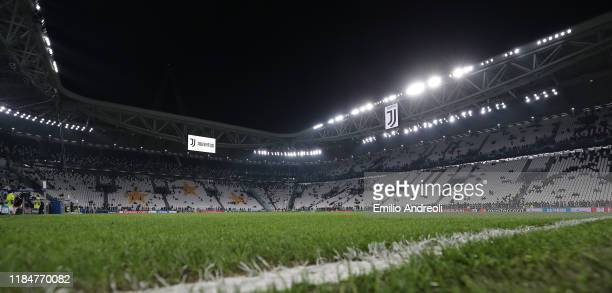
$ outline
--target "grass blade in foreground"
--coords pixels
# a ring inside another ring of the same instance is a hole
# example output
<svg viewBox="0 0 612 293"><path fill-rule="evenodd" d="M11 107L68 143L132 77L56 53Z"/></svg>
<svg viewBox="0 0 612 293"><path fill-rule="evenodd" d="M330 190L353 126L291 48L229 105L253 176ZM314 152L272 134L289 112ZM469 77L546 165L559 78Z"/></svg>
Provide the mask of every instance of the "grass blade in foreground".
<svg viewBox="0 0 612 293"><path fill-rule="evenodd" d="M341 292L345 291L370 292L512 292L612 292L612 220L608 219L582 225L494 239L490 241L468 243L461 247L447 249L439 256L429 254L412 258L411 262L398 268L363 276L357 276L336 284L328 284L317 286L310 284L302 284L292 287L291 292Z"/></svg>
<svg viewBox="0 0 612 293"><path fill-rule="evenodd" d="M557 229L601 220L602 218L585 219L561 221L553 224L537 227L530 226L511 229L486 229L480 232L468 232L436 237L414 242L402 242L394 243L388 248L378 243L373 243L368 252L362 252L358 250L349 250L344 259L335 262L304 266L298 266L290 268L281 268L263 272L255 276L236 277L224 278L217 280L192 284L182 284L157 290L153 290L149 292L177 292L194 291L217 292L250 292L259 291L271 288L288 289L297 284L306 282L317 285L340 282L353 276L364 275L374 272L379 272L404 264L413 257L429 253L440 253L444 248L456 247L473 242L478 242L496 238Z"/></svg>

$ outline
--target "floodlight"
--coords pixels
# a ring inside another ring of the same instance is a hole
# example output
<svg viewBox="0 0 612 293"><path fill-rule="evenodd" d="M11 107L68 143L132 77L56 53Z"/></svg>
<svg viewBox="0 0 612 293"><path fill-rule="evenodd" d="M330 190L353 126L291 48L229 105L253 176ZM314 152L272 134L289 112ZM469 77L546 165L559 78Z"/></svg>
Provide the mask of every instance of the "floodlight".
<svg viewBox="0 0 612 293"><path fill-rule="evenodd" d="M408 86L406 90L406 94L410 96L416 96L422 94L425 90L425 85L423 82L417 81L419 82L415 82Z"/></svg>
<svg viewBox="0 0 612 293"><path fill-rule="evenodd" d="M397 95L393 94L388 96L384 99L386 102L390 102L393 101L397 99Z"/></svg>
<svg viewBox="0 0 612 293"><path fill-rule="evenodd" d="M437 76L431 76L427 81L427 85L431 88L436 88L440 86L442 82L442 81L441 77Z"/></svg>
<svg viewBox="0 0 612 293"><path fill-rule="evenodd" d="M462 67L456 67L453 71L450 77L459 78L466 74L467 73L471 72L473 70L473 66L466 66Z"/></svg>

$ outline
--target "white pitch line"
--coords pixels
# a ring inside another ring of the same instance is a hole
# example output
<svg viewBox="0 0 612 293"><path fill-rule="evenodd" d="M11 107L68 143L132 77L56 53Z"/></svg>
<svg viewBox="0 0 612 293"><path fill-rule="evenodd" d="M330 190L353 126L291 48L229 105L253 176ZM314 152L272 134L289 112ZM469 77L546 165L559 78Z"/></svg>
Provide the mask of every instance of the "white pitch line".
<svg viewBox="0 0 612 293"><path fill-rule="evenodd" d="M555 229L604 219L608 217L592 218L560 221L553 224L541 226L527 226L511 229L486 229L480 232L472 232L456 233L446 236L441 236L413 242L406 241L395 242L388 248L382 243L374 243L369 245L369 251L365 252L354 249L348 249L344 260L319 264L299 266L289 268L281 267L268 271L261 272L254 276L241 276L227 277L209 281L202 281L194 283L183 283L166 287L155 288L139 291L149 293L202 292L250 292L268 290L274 288L278 290L290 289L292 285L306 282L310 284L318 285L328 283L337 283L347 279L352 276L365 275L377 271L381 271L404 264L412 257L428 252L440 255L444 248L460 246L470 242L487 240L495 238Z"/></svg>

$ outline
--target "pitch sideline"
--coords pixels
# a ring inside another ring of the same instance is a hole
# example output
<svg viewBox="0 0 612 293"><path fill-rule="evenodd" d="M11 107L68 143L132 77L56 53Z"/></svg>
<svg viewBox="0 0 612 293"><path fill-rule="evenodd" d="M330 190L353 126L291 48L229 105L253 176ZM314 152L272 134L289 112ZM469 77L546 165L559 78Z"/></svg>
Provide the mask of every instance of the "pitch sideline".
<svg viewBox="0 0 612 293"><path fill-rule="evenodd" d="M368 252L349 248L341 261L292 267L280 267L267 271L263 271L254 276L239 276L227 277L209 281L203 281L192 283L183 283L169 286L136 291L146 293L205 292L254 292L275 288L279 290L290 289L292 285L306 282L311 284L318 285L328 283L337 283L347 279L352 276L366 275L375 271L381 271L404 264L412 257L428 252L439 254L444 248L461 246L470 242L487 240L507 236L557 229L605 219L610 217L597 217L584 219L564 220L552 224L541 226L527 226L511 229L486 229L478 233L468 232L456 233L446 236L440 236L414 242L405 241L395 242L388 248L382 243L373 243L368 246Z"/></svg>

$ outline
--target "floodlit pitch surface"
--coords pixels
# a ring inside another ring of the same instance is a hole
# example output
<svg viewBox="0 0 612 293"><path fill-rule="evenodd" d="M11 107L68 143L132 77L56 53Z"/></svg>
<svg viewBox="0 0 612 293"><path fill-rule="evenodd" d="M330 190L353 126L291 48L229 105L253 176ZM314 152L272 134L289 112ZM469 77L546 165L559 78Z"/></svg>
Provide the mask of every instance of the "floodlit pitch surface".
<svg viewBox="0 0 612 293"><path fill-rule="evenodd" d="M165 284L188 283L221 277L246 275L280 266L288 267L337 261L339 256L354 248L368 252L368 244L380 242L413 241L461 232L477 232L490 228L513 229L528 226L545 226L569 219L606 216L595 214L473 214L375 215L367 213L253 213L142 215L57 215L0 217L0 271L42 272L73 271L76 283L75 288L90 291L130 290L142 286L153 287ZM524 290L540 291L550 288L584 291L611 291L612 284L612 218L599 221L469 243L456 247L449 247L438 253L425 253L411 258L409 262L382 272L353 277L338 283L315 286L304 284L292 286L291 290L306 291L318 290L335 291L343 289L363 291L450 290L499 290L503 291Z"/></svg>

